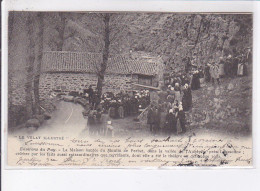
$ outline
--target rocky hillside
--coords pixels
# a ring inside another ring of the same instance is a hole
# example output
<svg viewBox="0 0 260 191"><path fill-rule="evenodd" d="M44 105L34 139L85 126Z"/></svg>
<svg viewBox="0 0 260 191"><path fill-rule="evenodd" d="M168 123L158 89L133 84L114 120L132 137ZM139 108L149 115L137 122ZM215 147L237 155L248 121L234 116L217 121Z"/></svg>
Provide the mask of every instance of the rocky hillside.
<svg viewBox="0 0 260 191"><path fill-rule="evenodd" d="M218 132L224 132L228 134L234 134L238 133L246 135L251 132L252 118L252 76L245 76L247 77L227 78L221 79L221 86L216 85L214 86L210 83L199 89L200 90L193 91L193 107L191 111L187 113L188 124L190 129L194 130L199 129L209 129L214 130Z"/></svg>
<svg viewBox="0 0 260 191"><path fill-rule="evenodd" d="M182 14L160 13L112 13L110 19L110 54L127 54L131 51L141 51L152 52L162 56L167 64L174 66L182 67L182 59L188 56L193 58L193 62L201 64L207 62L210 55L217 59L224 54L242 54L245 48L252 46L252 14ZM44 13L44 21L45 25L44 38L44 50L62 50L96 52L101 52L103 48L103 41L104 25L101 14L97 13Z"/></svg>
<svg viewBox="0 0 260 191"><path fill-rule="evenodd" d="M127 54L133 51L142 51L151 52L161 56L164 60L166 64L178 70L183 67L183 58L190 57L195 64L206 64L210 55L217 61L220 56L231 54L236 56L243 53L244 49L252 46L252 15L248 14L241 15L237 14L181 14L159 13L115 13L111 14L110 25L110 54ZM62 50L98 52L102 51L103 45L102 39L103 31L103 24L102 17L98 14L67 14L66 19L64 26L63 46ZM53 34L52 30L60 31L60 27L53 26L49 32ZM45 42L55 42L56 36L55 39L50 38ZM45 20L49 20L47 16Z"/></svg>

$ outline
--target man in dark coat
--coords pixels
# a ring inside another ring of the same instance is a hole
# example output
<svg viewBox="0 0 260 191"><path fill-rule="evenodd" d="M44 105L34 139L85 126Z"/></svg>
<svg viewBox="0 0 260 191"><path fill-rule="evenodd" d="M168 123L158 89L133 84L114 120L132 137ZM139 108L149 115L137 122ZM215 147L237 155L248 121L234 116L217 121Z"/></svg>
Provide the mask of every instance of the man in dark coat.
<svg viewBox="0 0 260 191"><path fill-rule="evenodd" d="M233 68L232 64L233 65L232 61L232 57L233 56L229 55L226 60L224 64L224 68L225 74L227 77L232 77L232 66Z"/></svg>
<svg viewBox="0 0 260 191"><path fill-rule="evenodd" d="M118 111L117 113L118 109L118 104L116 100L112 100L110 104L109 110L108 115L109 113L109 117L114 118L116 118L118 115Z"/></svg>
<svg viewBox="0 0 260 191"><path fill-rule="evenodd" d="M170 133L176 133L177 131L176 124L176 120L174 112L173 114L173 109L170 109L168 114L166 116L166 122L167 132Z"/></svg>
<svg viewBox="0 0 260 191"><path fill-rule="evenodd" d="M161 116L161 112L159 108L156 108L154 114L154 134L157 134L159 132L160 126Z"/></svg>
<svg viewBox="0 0 260 191"><path fill-rule="evenodd" d="M92 106L95 108L93 109L97 109L98 105L99 105L101 100L100 99L101 96L99 94L97 90L93 92L92 96L91 100L92 98Z"/></svg>
<svg viewBox="0 0 260 191"><path fill-rule="evenodd" d="M92 88L91 84L89 87L89 88L84 90L84 94L88 93L89 102L92 106L92 102L94 91Z"/></svg>
<svg viewBox="0 0 260 191"><path fill-rule="evenodd" d="M187 74L190 70L192 66L190 57L188 57L188 58L183 60L186 62L185 65L185 71Z"/></svg>
<svg viewBox="0 0 260 191"><path fill-rule="evenodd" d="M182 100L183 110L186 111L187 111L191 108L192 104L192 95L190 87L189 88L188 84L186 84L184 85L183 94Z"/></svg>
<svg viewBox="0 0 260 191"><path fill-rule="evenodd" d="M130 101L131 105L131 109L132 107L131 111L133 115L134 114L138 113L138 105L139 107L138 102L137 96L133 96Z"/></svg>
<svg viewBox="0 0 260 191"><path fill-rule="evenodd" d="M199 71L197 70L193 72L193 74L191 84L191 89L193 90L197 90L201 87L200 86Z"/></svg>
<svg viewBox="0 0 260 191"><path fill-rule="evenodd" d="M155 115L154 106L150 106L152 107L148 110L147 117L147 124L148 124L150 128L150 132L153 132L154 130L154 117Z"/></svg>
<svg viewBox="0 0 260 191"><path fill-rule="evenodd" d="M204 69L204 74L205 80L206 82L210 82L211 77L210 74L210 64L207 64Z"/></svg>
<svg viewBox="0 0 260 191"><path fill-rule="evenodd" d="M124 112L124 116L128 116L129 114L128 106L127 101L128 98L127 97L123 98L122 103L122 104Z"/></svg>

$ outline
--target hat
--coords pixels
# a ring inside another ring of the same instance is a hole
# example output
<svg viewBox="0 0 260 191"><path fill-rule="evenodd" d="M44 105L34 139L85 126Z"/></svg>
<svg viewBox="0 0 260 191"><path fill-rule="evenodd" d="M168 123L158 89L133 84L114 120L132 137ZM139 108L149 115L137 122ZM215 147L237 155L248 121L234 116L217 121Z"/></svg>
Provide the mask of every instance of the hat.
<svg viewBox="0 0 260 191"><path fill-rule="evenodd" d="M173 113L173 109L171 109L170 108L169 113Z"/></svg>
<svg viewBox="0 0 260 191"><path fill-rule="evenodd" d="M175 86L179 86L179 83L175 83Z"/></svg>
<svg viewBox="0 0 260 191"><path fill-rule="evenodd" d="M113 123L111 121L107 121L107 124L110 125Z"/></svg>
<svg viewBox="0 0 260 191"><path fill-rule="evenodd" d="M227 58L231 58L233 56L229 55L228 56Z"/></svg>

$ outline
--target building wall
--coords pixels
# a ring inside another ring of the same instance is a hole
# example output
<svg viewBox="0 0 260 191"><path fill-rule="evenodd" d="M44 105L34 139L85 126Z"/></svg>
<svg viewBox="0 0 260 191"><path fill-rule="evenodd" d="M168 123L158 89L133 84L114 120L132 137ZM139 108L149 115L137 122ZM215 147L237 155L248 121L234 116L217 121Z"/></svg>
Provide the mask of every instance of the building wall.
<svg viewBox="0 0 260 191"><path fill-rule="evenodd" d="M40 100L48 100L50 97L51 92L59 86L63 86L66 87L65 92L67 93L71 91L79 91L83 90L86 86L92 85L94 89L95 88L97 83L97 77L95 74L71 73L43 73L40 77L40 84L39 88L40 96ZM107 74L104 81L103 92L112 92L117 93L121 91L122 90L131 90L131 76L114 74Z"/></svg>

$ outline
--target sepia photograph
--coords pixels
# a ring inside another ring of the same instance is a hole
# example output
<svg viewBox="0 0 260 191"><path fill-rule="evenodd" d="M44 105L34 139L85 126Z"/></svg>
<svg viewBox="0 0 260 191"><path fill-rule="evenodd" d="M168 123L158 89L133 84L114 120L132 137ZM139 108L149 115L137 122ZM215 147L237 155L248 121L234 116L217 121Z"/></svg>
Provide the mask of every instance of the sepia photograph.
<svg viewBox="0 0 260 191"><path fill-rule="evenodd" d="M10 11L8 15L8 163L12 166L178 166L252 166L252 115L253 13L202 13L144 12L46 12ZM115 157L118 160L108 160ZM47 157L43 161L40 157ZM57 157L63 158L60 162Z"/></svg>

